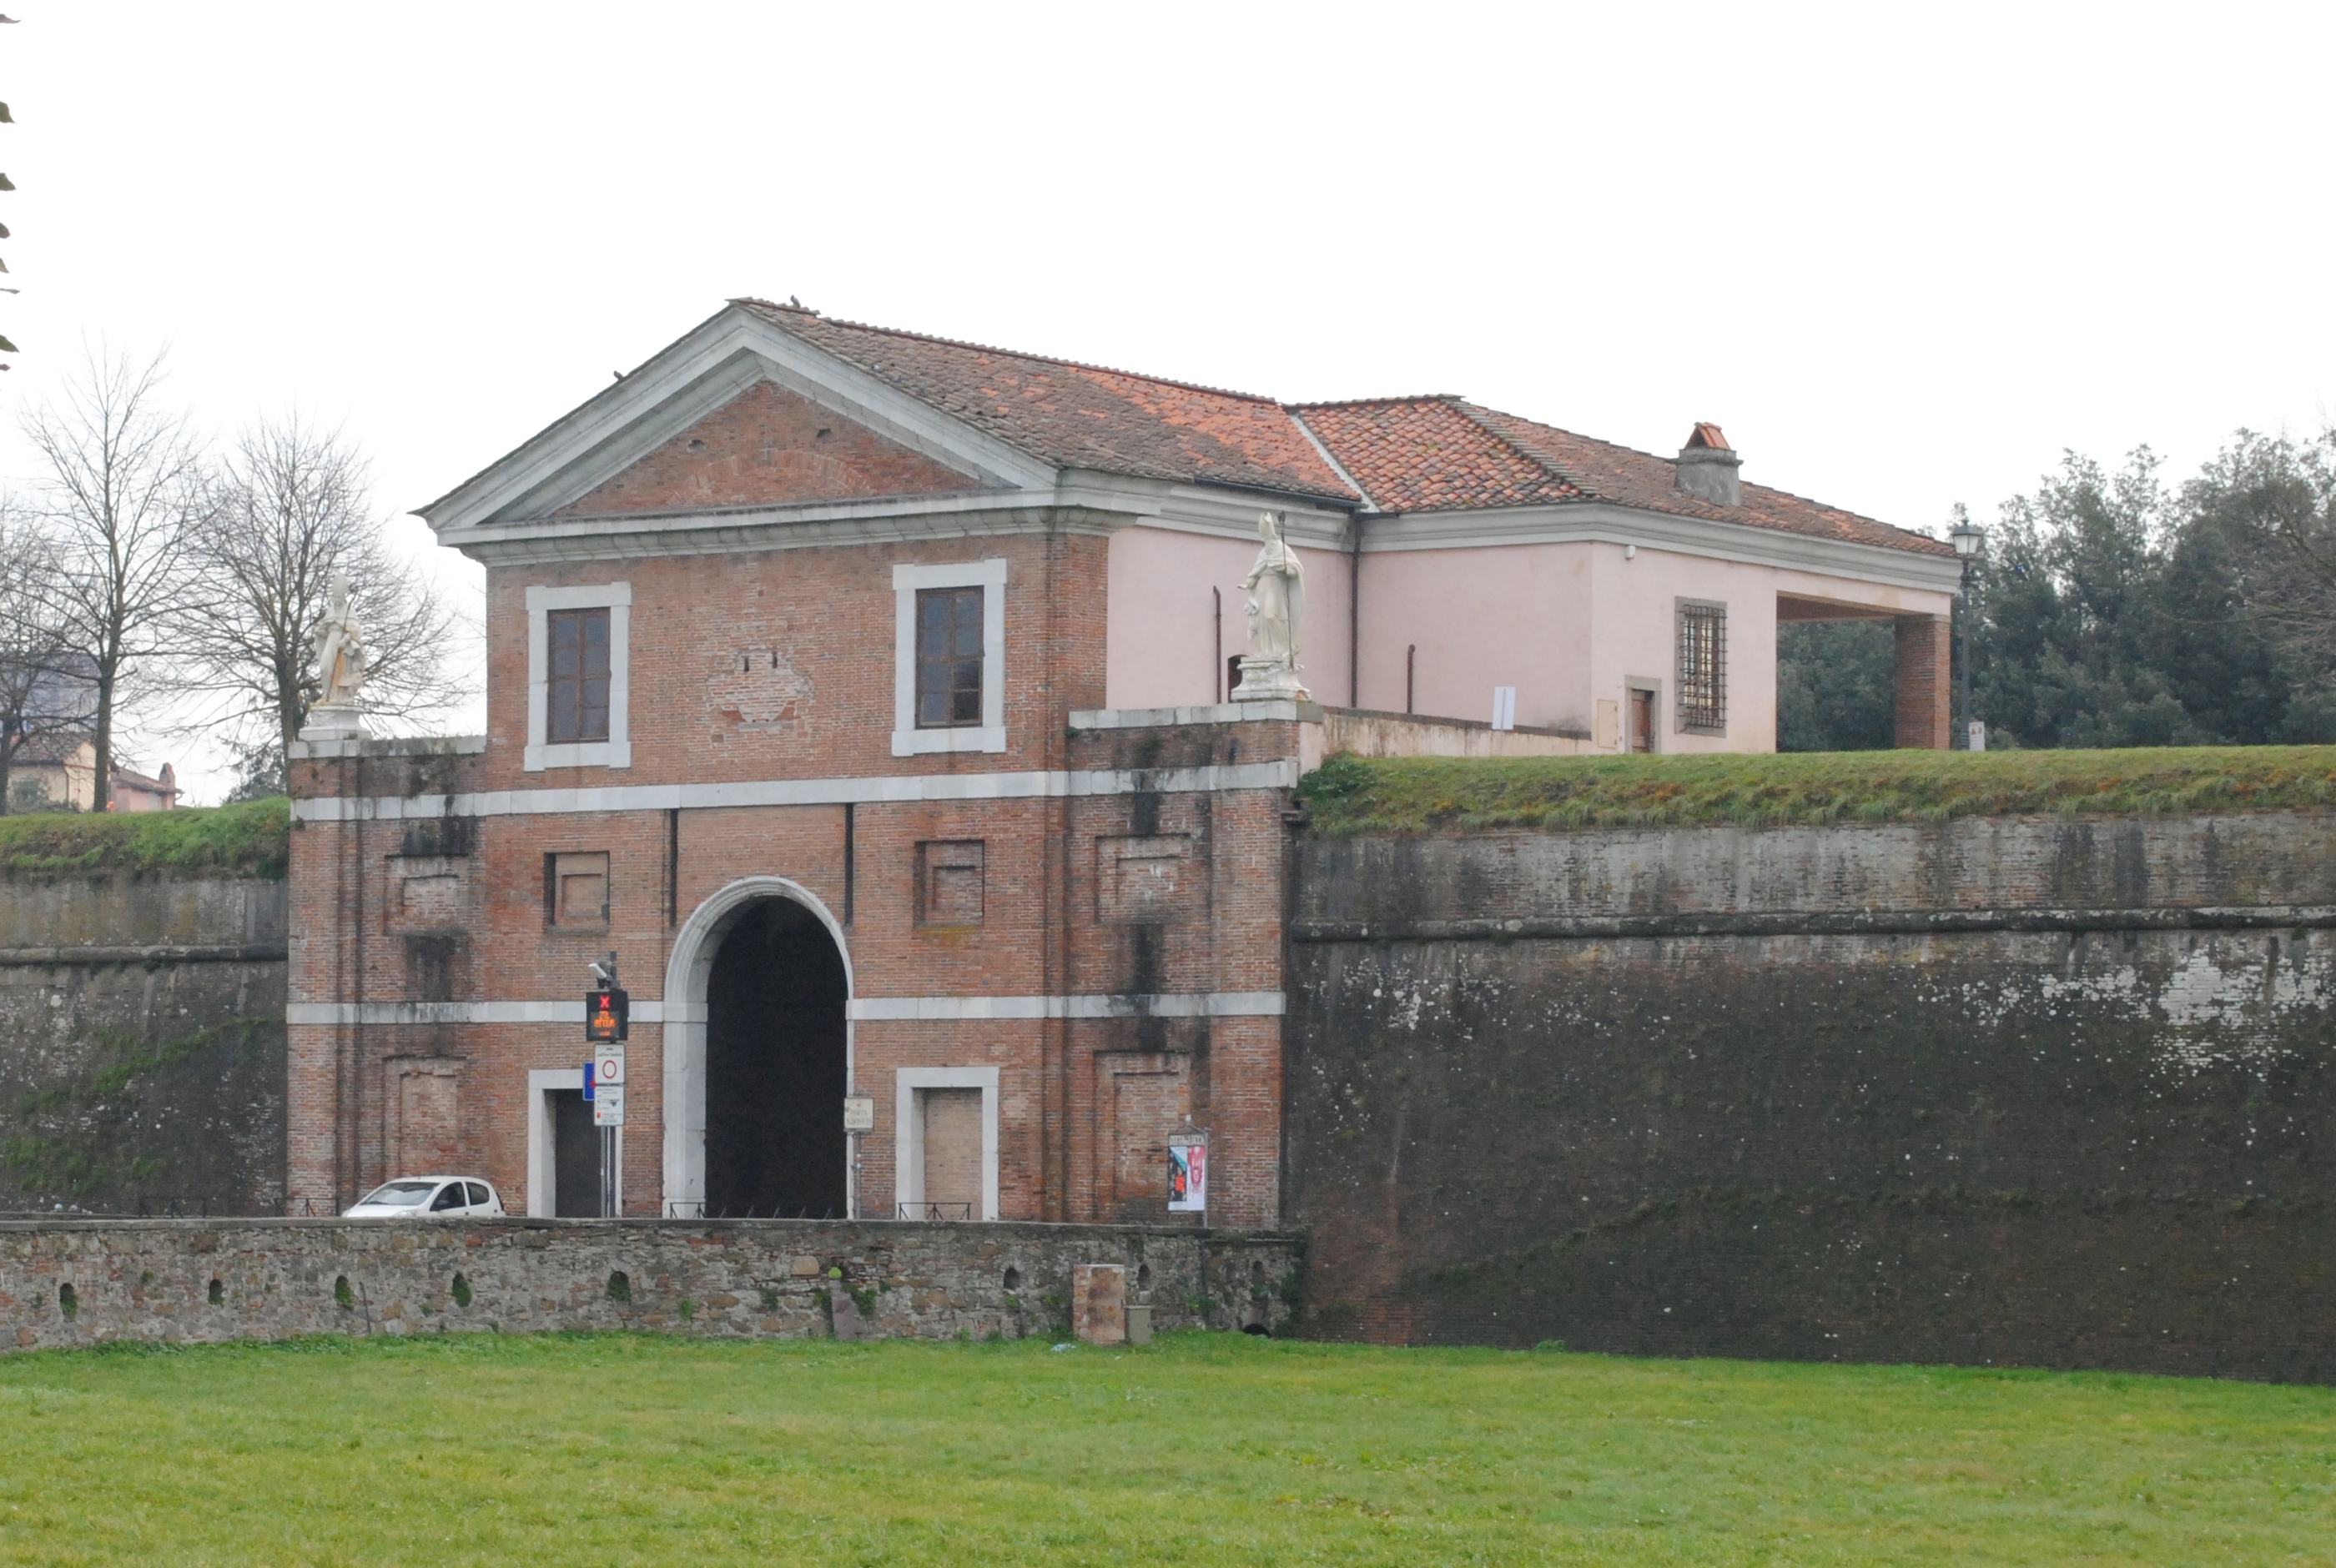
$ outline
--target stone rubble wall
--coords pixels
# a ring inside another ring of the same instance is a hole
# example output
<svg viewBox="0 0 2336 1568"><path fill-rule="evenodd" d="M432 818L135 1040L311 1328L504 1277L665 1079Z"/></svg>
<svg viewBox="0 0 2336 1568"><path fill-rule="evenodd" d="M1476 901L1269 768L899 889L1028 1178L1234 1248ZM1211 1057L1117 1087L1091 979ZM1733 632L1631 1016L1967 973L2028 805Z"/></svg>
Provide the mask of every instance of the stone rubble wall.
<svg viewBox="0 0 2336 1568"><path fill-rule="evenodd" d="M329 1334L636 1330L709 1337L822 1338L835 1333L837 1291L859 1339L1066 1337L1075 1265L1106 1262L1125 1266L1131 1300L1153 1303L1158 1329L1282 1330L1292 1317L1301 1245L1292 1235L1114 1226L792 1221L687 1223L647 1220L353 1221L290 1219L229 1221L96 1221L0 1224L0 1350L68 1348L118 1341L191 1343Z"/></svg>

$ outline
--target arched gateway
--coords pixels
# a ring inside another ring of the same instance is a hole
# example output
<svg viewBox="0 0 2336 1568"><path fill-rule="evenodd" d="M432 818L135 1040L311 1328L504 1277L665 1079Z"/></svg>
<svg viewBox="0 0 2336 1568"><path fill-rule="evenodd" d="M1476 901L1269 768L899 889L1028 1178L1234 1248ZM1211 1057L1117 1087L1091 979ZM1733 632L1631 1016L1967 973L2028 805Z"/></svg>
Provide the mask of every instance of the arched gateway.
<svg viewBox="0 0 2336 1568"><path fill-rule="evenodd" d="M841 1113L852 1079L851 966L842 929L818 898L785 877L754 876L729 884L696 909L678 933L666 977L664 1193L669 1213L833 1214L847 1213L847 1156Z"/></svg>

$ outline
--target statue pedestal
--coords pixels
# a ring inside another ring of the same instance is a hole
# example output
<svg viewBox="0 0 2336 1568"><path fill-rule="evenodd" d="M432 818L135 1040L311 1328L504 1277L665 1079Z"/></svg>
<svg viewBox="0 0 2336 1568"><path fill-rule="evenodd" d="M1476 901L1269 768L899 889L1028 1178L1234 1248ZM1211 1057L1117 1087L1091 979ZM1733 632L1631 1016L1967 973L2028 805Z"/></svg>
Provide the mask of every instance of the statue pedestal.
<svg viewBox="0 0 2336 1568"><path fill-rule="evenodd" d="M345 740L368 738L359 712L355 707L320 705L310 709L298 738L305 740Z"/></svg>
<svg viewBox="0 0 2336 1568"><path fill-rule="evenodd" d="M1309 692L1299 682L1294 666L1285 659L1245 656L1241 661L1241 681L1230 694L1233 702L1311 701Z"/></svg>

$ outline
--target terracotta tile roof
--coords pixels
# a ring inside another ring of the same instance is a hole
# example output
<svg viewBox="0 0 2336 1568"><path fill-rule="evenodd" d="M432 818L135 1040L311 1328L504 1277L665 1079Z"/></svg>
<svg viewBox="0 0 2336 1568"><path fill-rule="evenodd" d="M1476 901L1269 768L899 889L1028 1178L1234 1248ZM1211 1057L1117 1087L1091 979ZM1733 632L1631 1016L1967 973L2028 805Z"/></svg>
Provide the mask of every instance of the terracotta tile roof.
<svg viewBox="0 0 2336 1568"><path fill-rule="evenodd" d="M800 308L745 298L733 303L822 350L891 382L910 395L1048 463L1161 479L1216 482L1348 502L1357 498L1276 402L1269 399L904 332L829 319Z"/></svg>
<svg viewBox="0 0 2336 1568"><path fill-rule="evenodd" d="M1595 440L1445 396L1299 405L1293 409L1382 511L1462 510L1521 505L1602 501L1641 509L1933 555L1952 555L1951 545L1774 489L1746 483L1738 505L1726 508L1678 489L1674 460ZM1725 442L1716 425L1698 424L1690 439L1709 446Z"/></svg>
<svg viewBox="0 0 2336 1568"><path fill-rule="evenodd" d="M1677 489L1675 460L1573 434L1443 394L1285 406L1265 398L826 317L801 307L741 298L733 305L1049 464L1170 480L1221 483L1397 511L1445 511L1598 501L1731 524L1935 555L1952 555L1943 542L1767 487L1743 484L1740 505L1725 508ZM1690 444L1718 448L1727 440L1715 423L1694 425ZM1358 498L1338 468L1368 493Z"/></svg>
<svg viewBox="0 0 2336 1568"><path fill-rule="evenodd" d="M1456 397L1431 396L1302 406L1292 409L1367 494L1372 508L1384 511L1433 511L1549 503L1579 498L1578 488L1486 429Z"/></svg>

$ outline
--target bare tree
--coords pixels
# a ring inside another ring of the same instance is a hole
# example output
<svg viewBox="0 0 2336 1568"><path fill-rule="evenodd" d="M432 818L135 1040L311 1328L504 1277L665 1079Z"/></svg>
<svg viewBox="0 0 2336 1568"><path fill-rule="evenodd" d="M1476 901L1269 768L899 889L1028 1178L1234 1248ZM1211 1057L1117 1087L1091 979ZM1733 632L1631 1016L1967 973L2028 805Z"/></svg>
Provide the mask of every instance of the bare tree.
<svg viewBox="0 0 2336 1568"><path fill-rule="evenodd" d="M84 732L92 720L93 688L85 661L73 654L61 613L58 565L51 541L9 500L0 498L0 814L11 809L11 771L27 747L45 739Z"/></svg>
<svg viewBox="0 0 2336 1568"><path fill-rule="evenodd" d="M246 785L279 788L286 752L322 691L314 636L333 576L346 575L368 652L365 708L378 716L408 717L450 706L463 693L443 673L455 618L420 572L394 557L371 499L367 462L338 431L319 429L296 413L250 428L215 474L204 527L189 546L190 590L176 620L176 647L186 659L185 687L217 699L208 721L229 737L240 736Z"/></svg>
<svg viewBox="0 0 2336 1568"><path fill-rule="evenodd" d="M167 620L182 597L181 559L204 499L200 457L180 417L161 402L162 355L141 363L102 348L88 353L82 373L67 383L59 400L28 412L22 426L48 469L38 483L39 510L58 551L57 598L72 649L85 657L93 689L94 810L110 809L117 724L126 703L144 690L164 687L166 672L147 667Z"/></svg>

